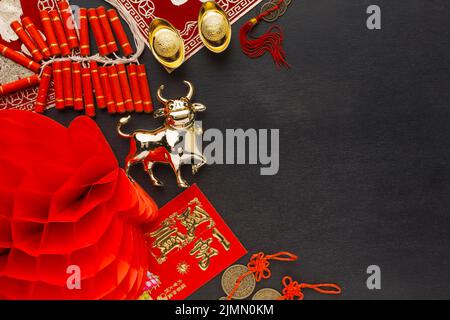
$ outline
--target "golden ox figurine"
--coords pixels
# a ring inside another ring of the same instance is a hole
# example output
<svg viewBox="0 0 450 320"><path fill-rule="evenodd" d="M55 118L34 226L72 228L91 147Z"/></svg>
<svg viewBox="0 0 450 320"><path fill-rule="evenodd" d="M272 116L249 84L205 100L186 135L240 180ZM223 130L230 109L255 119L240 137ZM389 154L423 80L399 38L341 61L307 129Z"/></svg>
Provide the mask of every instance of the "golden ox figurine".
<svg viewBox="0 0 450 320"><path fill-rule="evenodd" d="M206 107L202 104L198 103L190 103L194 93L194 86L188 81L183 81L190 89L185 97L174 99L167 99L162 96L164 86L160 86L157 92L158 100L165 106L154 111L154 118L165 117L165 121L163 126L155 130L138 130L130 134L124 133L121 128L128 123L131 116L120 119L117 128L117 132L121 137L130 139L130 152L126 159L125 166L126 173L131 180L133 180L129 174L130 167L137 163L142 163L145 171L147 171L154 186L163 186L163 183L154 176L153 168L156 163L161 163L170 165L176 175L177 182L180 187L186 188L190 186L182 176L181 171L181 165L186 164L192 164L192 173L196 174L201 167L206 164L206 160L203 155L198 142L201 141L202 132L201 128L196 127L195 120L196 113L205 111Z"/></svg>

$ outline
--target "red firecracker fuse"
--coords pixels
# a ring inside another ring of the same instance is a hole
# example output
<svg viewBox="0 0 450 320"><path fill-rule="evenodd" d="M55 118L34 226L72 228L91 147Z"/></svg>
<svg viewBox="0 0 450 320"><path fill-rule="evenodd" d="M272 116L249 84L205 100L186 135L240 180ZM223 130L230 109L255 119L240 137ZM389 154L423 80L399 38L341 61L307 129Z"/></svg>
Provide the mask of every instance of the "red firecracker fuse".
<svg viewBox="0 0 450 320"><path fill-rule="evenodd" d="M110 81L107 67L99 67L100 79L101 79L103 91L105 95L108 113L112 114L116 113L116 107L113 95L112 94L111 84Z"/></svg>
<svg viewBox="0 0 450 320"><path fill-rule="evenodd" d="M79 46L78 35L77 37L76 27L70 6L67 0L61 0L57 3L61 16L64 30L67 37L68 44L70 49L77 49Z"/></svg>
<svg viewBox="0 0 450 320"><path fill-rule="evenodd" d="M22 26L20 22L16 21L11 22L11 27L28 50L36 62L42 61L44 57L30 37Z"/></svg>
<svg viewBox="0 0 450 320"><path fill-rule="evenodd" d="M18 80L10 83L6 83L6 84L0 86L0 96L1 96L27 88L31 87L38 84L40 80L39 81L39 77L37 74L29 77Z"/></svg>
<svg viewBox="0 0 450 320"><path fill-rule="evenodd" d="M124 102L122 93L121 86L118 75L116 66L113 65L108 67L108 72L112 89L116 106L116 111L119 113L124 113L125 111Z"/></svg>
<svg viewBox="0 0 450 320"><path fill-rule="evenodd" d="M107 47L108 47L109 53L113 53L118 51L118 48L111 28L110 23L106 14L106 9L103 7L98 7L97 10L97 14L103 31L103 35L104 35Z"/></svg>
<svg viewBox="0 0 450 320"><path fill-rule="evenodd" d="M63 87L62 68L62 62L56 60L53 64L53 75L54 87L55 91L56 109L60 110L65 108L64 91Z"/></svg>
<svg viewBox="0 0 450 320"><path fill-rule="evenodd" d="M45 59L47 59L51 57L51 53L44 38L43 37L29 17L22 17L21 21L23 26L28 33L43 55Z"/></svg>
<svg viewBox="0 0 450 320"><path fill-rule="evenodd" d="M13 61L34 72L37 73L39 72L41 65L30 59L24 55L8 47L1 44L0 45L0 54L5 57Z"/></svg>
<svg viewBox="0 0 450 320"><path fill-rule="evenodd" d="M64 32L64 28L58 12L59 11L53 10L52 9L49 13L56 36L61 52L63 56L67 56L71 54L71 52L66 36Z"/></svg>
<svg viewBox="0 0 450 320"><path fill-rule="evenodd" d="M153 112L153 104L147 75L145 65L142 64L137 66L139 84L140 86L140 91L143 102L143 106L144 112L149 113Z"/></svg>
<svg viewBox="0 0 450 320"><path fill-rule="evenodd" d="M132 48L127 36L125 32L116 10L112 9L110 9L107 13L109 19L112 27L120 45L125 56L129 56L133 54L134 52L133 48Z"/></svg>
<svg viewBox="0 0 450 320"><path fill-rule="evenodd" d="M127 76L126 68L124 64L118 64L117 67L118 75L122 91L124 102L125 108L127 112L131 112L134 111L134 105L130 87Z"/></svg>
<svg viewBox="0 0 450 320"><path fill-rule="evenodd" d="M130 85L133 98L134 106L136 112L143 112L143 105L141 95L140 93L139 82L137 75L137 66L134 64L129 64L127 68Z"/></svg>
<svg viewBox="0 0 450 320"><path fill-rule="evenodd" d="M63 81L64 95L65 107L69 107L74 105L73 94L73 89L72 68L72 64L70 60L67 60L62 62L62 77Z"/></svg>
<svg viewBox="0 0 450 320"><path fill-rule="evenodd" d="M95 95L98 109L102 109L106 108L106 104L104 92L102 87L102 83L100 77L97 64L95 61L91 61L90 64L91 80L95 91ZM106 76L108 76L107 73Z"/></svg>
<svg viewBox="0 0 450 320"><path fill-rule="evenodd" d="M91 117L94 117L96 113L95 110L93 95L92 90L91 76L91 72L90 68L82 68L81 72L82 76L83 90L84 94L85 108L85 114Z"/></svg>
<svg viewBox="0 0 450 320"><path fill-rule="evenodd" d="M83 110L84 106L83 101L83 87L81 75L81 64L77 62L73 62L72 65L73 88L74 101L73 99L74 110Z"/></svg>
<svg viewBox="0 0 450 320"><path fill-rule="evenodd" d="M61 50L59 47L54 28L50 18L50 16L47 11L43 10L44 11L40 11L40 16L43 27L43 29L50 51L52 56L57 56L61 55Z"/></svg>
<svg viewBox="0 0 450 320"><path fill-rule="evenodd" d="M80 24L80 52L82 56L89 56L90 54L90 42L89 31L87 13L87 9L85 8L80 8L79 14Z"/></svg>
<svg viewBox="0 0 450 320"><path fill-rule="evenodd" d="M99 51L100 55L105 56L109 54L109 52L102 29L100 25L99 19L97 15L96 9L92 8L88 9L88 13L89 21L93 31L95 40Z"/></svg>
<svg viewBox="0 0 450 320"><path fill-rule="evenodd" d="M45 109L47 103L48 93L52 77L52 68L49 64L43 70L39 88L38 95L35 106L35 112L39 113L43 113Z"/></svg>

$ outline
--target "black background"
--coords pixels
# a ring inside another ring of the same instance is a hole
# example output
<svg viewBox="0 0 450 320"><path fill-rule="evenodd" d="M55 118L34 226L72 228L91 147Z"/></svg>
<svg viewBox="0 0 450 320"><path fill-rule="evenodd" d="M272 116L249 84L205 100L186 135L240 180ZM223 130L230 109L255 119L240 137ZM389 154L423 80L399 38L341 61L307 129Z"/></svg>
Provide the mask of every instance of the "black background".
<svg viewBox="0 0 450 320"><path fill-rule="evenodd" d="M363 299L450 298L450 236L449 232L450 176L449 149L450 144L449 37L450 2L444 0L372 1L294 0L285 16L278 21L285 31L284 45L292 70L277 70L268 54L259 60L251 60L241 53L237 34L242 23L258 13L260 5L233 26L234 40L226 53L215 55L203 49L170 76L159 66L147 49L142 59L150 71L150 83L154 92L159 84L166 84L166 95L171 96L184 94L183 79L191 80L197 88L196 100L208 106L207 112L200 117L205 128L232 129L280 129L280 170L277 176L259 176L259 166L217 165L204 168L193 178L188 169L184 169L187 180L198 184L249 251L271 253L287 250L300 255L297 263L273 263L273 279L258 284L258 288L271 287L280 290L282 275L288 275L305 282L338 282L343 288L343 295L330 299ZM141 168L137 167L131 172L159 205L163 205L180 192L169 169L161 166L157 173L167 186L163 189L153 189ZM121 163L128 152L128 142L115 134L115 126L119 117L100 112L96 119ZM190 297L194 299L216 299L223 295L218 276ZM382 8L382 30L371 31L366 28L366 9L373 3ZM367 266L380 265L382 273L382 290L371 291L366 288ZM131 128L156 128L161 123L148 115L133 115ZM53 110L47 114L66 125L76 116L73 111L61 112ZM72 4L90 7L106 4L101 1L71 0ZM306 291L306 299L331 298ZM257 34L264 31L267 23L255 30ZM248 256L240 262L247 263Z"/></svg>

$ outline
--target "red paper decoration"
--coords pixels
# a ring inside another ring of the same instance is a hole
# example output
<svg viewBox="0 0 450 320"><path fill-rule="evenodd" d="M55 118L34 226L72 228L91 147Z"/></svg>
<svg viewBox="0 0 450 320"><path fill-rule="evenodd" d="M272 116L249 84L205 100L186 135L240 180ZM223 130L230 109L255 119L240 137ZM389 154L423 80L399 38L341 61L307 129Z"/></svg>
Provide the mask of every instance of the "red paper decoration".
<svg viewBox="0 0 450 320"><path fill-rule="evenodd" d="M149 268L148 261L149 255L140 225L152 221L157 213L157 207L151 198L136 184L130 182L123 170L119 168L116 158L95 122L87 117L77 117L68 129L45 116L30 112L9 110L0 112L0 146L3 155L0 160L0 283L0 297L6 299L136 299L144 286L145 274ZM69 275L67 271L70 266L77 266L81 272L81 289L69 290L67 283Z"/></svg>

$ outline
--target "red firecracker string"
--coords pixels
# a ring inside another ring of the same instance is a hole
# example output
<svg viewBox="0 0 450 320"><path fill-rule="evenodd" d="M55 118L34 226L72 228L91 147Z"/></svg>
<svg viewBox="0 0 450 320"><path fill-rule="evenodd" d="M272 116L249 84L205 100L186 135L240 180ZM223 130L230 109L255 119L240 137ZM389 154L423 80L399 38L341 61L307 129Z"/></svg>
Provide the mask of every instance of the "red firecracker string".
<svg viewBox="0 0 450 320"><path fill-rule="evenodd" d="M95 96L97 104L98 109L105 109L107 105L106 106L105 96L101 81L97 63L95 61L91 61L90 63L90 67L91 79L95 92Z"/></svg>
<svg viewBox="0 0 450 320"><path fill-rule="evenodd" d="M127 36L125 32L116 10L112 9L106 11L112 27L120 45L125 56L129 56L133 54L134 52L133 48L132 48Z"/></svg>
<svg viewBox="0 0 450 320"><path fill-rule="evenodd" d="M89 27L87 15L87 9L85 8L80 8L79 12L80 26L80 54L83 56L89 56L90 54L90 46Z"/></svg>
<svg viewBox="0 0 450 320"><path fill-rule="evenodd" d="M72 65L73 88L73 90L74 102L73 100L74 110L75 110L79 111L84 109L83 92L83 86L81 72L81 64L77 62L73 62Z"/></svg>
<svg viewBox="0 0 450 320"><path fill-rule="evenodd" d="M279 9L284 0L278 0L277 4L271 8L256 17L251 19L241 27L239 36L242 50L249 58L257 58L263 55L267 52L271 54L276 65L279 66L290 67L285 57L285 53L282 47L283 35L281 28L278 26L273 26L265 33L259 37L253 37L249 35L255 26L260 23L263 18L273 12Z"/></svg>
<svg viewBox="0 0 450 320"><path fill-rule="evenodd" d="M82 76L82 80L84 97L85 107L85 114L91 117L94 117L96 113L95 110L93 95L92 91L91 72L90 68L85 68L83 67L81 71Z"/></svg>
<svg viewBox="0 0 450 320"><path fill-rule="evenodd" d="M70 60L64 60L66 61L62 61L62 76L64 92L64 101L65 107L70 107L74 105L73 85L72 70L72 64Z"/></svg>
<svg viewBox="0 0 450 320"><path fill-rule="evenodd" d="M114 53L118 51L118 47L115 40L111 26L106 13L106 9L102 6L97 8L97 13L106 43L107 47L108 47L109 53Z"/></svg>
<svg viewBox="0 0 450 320"><path fill-rule="evenodd" d="M119 113L124 113L125 111L124 102L120 83L116 67L115 65L107 67L107 68L111 85L115 102L116 107L116 111Z"/></svg>
<svg viewBox="0 0 450 320"><path fill-rule="evenodd" d="M6 58L7 58L13 61L34 72L37 73L39 72L41 65L30 59L24 55L8 47L1 44L0 45L0 54Z"/></svg>
<svg viewBox="0 0 450 320"><path fill-rule="evenodd" d="M153 112L153 104L147 75L145 65L142 64L137 66L137 70L140 89L140 93L142 98L143 104L143 108L144 112L149 113Z"/></svg>
<svg viewBox="0 0 450 320"><path fill-rule="evenodd" d="M108 113L113 114L117 113L116 112L116 106L114 98L112 94L112 89L109 76L108 69L107 67L99 67L99 71L100 77L102 84L103 91L105 95L106 102Z"/></svg>
<svg viewBox="0 0 450 320"><path fill-rule="evenodd" d="M71 54L71 51L65 33L63 25L58 12L57 10L52 10L48 12L51 19L52 25L55 32L59 47L63 56L67 56Z"/></svg>
<svg viewBox="0 0 450 320"><path fill-rule="evenodd" d="M61 16L65 33L67 37L68 44L70 49L77 49L79 46L78 36L76 30L74 19L71 11L69 3L65 0L58 1L58 6Z"/></svg>
<svg viewBox="0 0 450 320"><path fill-rule="evenodd" d="M40 80L38 75L32 75L32 76L15 81L10 83L4 84L0 86L0 96L2 96L10 93L28 88L34 86L38 84Z"/></svg>
<svg viewBox="0 0 450 320"><path fill-rule="evenodd" d="M64 90L63 86L62 69L62 62L56 60L53 64L53 75L55 94L55 104L56 102L55 108L59 110L61 110L65 108Z"/></svg>
<svg viewBox="0 0 450 320"><path fill-rule="evenodd" d="M60 56L61 54L61 50L58 44L58 43L50 16L48 12L44 10L43 10L39 12L41 20L43 26L43 30L52 56Z"/></svg>
<svg viewBox="0 0 450 320"><path fill-rule="evenodd" d="M124 102L125 108L127 112L132 112L134 111L134 107L133 100L130 87L127 76L126 68L124 64L118 64L117 67L118 75L123 95Z"/></svg>
<svg viewBox="0 0 450 320"><path fill-rule="evenodd" d="M23 26L34 42L37 46L44 57L45 59L49 59L51 57L51 53L44 38L43 37L29 17L22 17L21 21Z"/></svg>
<svg viewBox="0 0 450 320"><path fill-rule="evenodd" d="M109 53L108 47L107 47L104 35L98 18L96 9L92 8L88 10L88 14L90 25L92 29L94 36L100 55L105 56L107 56Z"/></svg>
<svg viewBox="0 0 450 320"><path fill-rule="evenodd" d="M52 77L52 67L50 66L46 66L43 71L42 74L39 88L38 95L35 106L35 112L42 113L43 113L47 104L48 93Z"/></svg>
<svg viewBox="0 0 450 320"><path fill-rule="evenodd" d="M16 21L11 22L11 27L28 50L32 56L35 61L38 62L42 61L44 57L30 37L22 26L20 22Z"/></svg>
<svg viewBox="0 0 450 320"><path fill-rule="evenodd" d="M137 74L137 67L135 64L131 64L127 66L129 80L131 88L133 99L134 104L135 112L143 112L143 104L140 92L138 75Z"/></svg>

